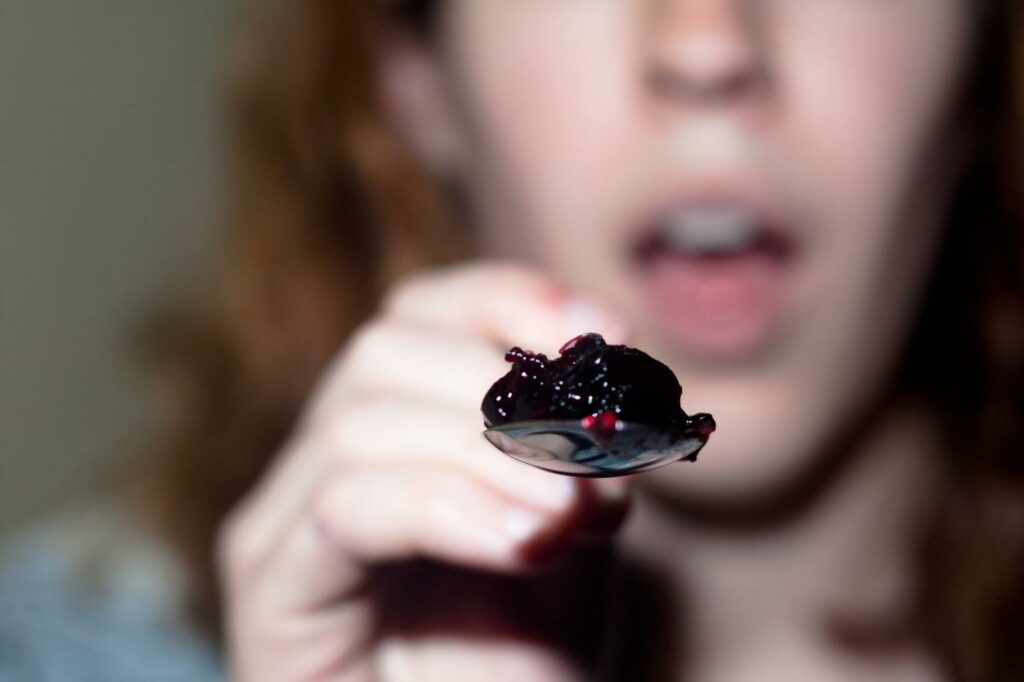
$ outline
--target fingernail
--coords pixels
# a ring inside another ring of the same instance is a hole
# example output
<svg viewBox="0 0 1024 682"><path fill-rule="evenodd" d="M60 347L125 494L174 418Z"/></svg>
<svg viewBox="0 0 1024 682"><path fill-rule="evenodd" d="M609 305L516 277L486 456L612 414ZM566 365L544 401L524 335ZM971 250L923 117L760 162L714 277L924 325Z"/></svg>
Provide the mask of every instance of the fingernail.
<svg viewBox="0 0 1024 682"><path fill-rule="evenodd" d="M505 532L511 539L518 543L523 542L533 537L539 532L543 525L543 520L541 516L533 512L519 508L515 508L507 513L505 520Z"/></svg>
<svg viewBox="0 0 1024 682"><path fill-rule="evenodd" d="M543 487L537 485L535 489L539 491L543 490L544 503L556 509L564 509L570 506L577 496L576 481L566 476L544 473Z"/></svg>
<svg viewBox="0 0 1024 682"><path fill-rule="evenodd" d="M617 316L594 303L577 298L571 298L564 304L563 313L570 328L577 334L596 332L614 340L621 340L626 334L626 326Z"/></svg>
<svg viewBox="0 0 1024 682"><path fill-rule="evenodd" d="M629 477L616 478L593 479L592 484L596 493L605 503L618 504L626 502L630 496L632 485Z"/></svg>
<svg viewBox="0 0 1024 682"><path fill-rule="evenodd" d="M405 680L415 679L417 671L411 659L409 647L399 639L384 638L377 648L377 666L384 679Z"/></svg>

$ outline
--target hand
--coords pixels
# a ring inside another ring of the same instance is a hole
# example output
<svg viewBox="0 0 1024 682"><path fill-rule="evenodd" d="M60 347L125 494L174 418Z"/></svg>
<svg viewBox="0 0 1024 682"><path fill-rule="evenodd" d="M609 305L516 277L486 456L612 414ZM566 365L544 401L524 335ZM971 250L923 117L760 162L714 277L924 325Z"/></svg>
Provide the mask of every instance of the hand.
<svg viewBox="0 0 1024 682"><path fill-rule="evenodd" d="M219 553L226 596L227 645L232 673L238 682L358 681L549 682L585 679L586 674L545 623L581 619L564 604L581 573L568 582L548 567L561 556L563 570L578 538L611 534L625 514L629 494L625 480L575 480L530 468L497 452L481 436L480 400L491 383L509 369L502 355L513 344L551 353L576 334L593 330L623 338L615 322L592 311L590 322L570 319L563 291L531 271L507 265L479 264L421 276L396 288L378 316L356 332L326 374L297 429L264 478L232 514L222 529Z"/></svg>

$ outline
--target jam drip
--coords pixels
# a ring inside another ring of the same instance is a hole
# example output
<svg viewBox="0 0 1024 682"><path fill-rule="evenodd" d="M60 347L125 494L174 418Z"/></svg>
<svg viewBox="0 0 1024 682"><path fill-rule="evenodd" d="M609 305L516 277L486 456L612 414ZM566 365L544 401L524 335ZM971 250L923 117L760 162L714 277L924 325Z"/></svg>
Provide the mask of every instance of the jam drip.
<svg viewBox="0 0 1024 682"><path fill-rule="evenodd" d="M541 420L582 420L584 426L602 438L611 438L622 421L646 424L670 432L696 429L705 439L714 429L714 422L710 415L697 415L692 419L680 408L681 386L670 368L641 351L621 345L608 345L599 334L586 334L575 338L561 348L559 357L554 359L516 347L506 353L506 360L512 364L511 370L494 384L486 394L481 407L488 427L514 422Z"/></svg>

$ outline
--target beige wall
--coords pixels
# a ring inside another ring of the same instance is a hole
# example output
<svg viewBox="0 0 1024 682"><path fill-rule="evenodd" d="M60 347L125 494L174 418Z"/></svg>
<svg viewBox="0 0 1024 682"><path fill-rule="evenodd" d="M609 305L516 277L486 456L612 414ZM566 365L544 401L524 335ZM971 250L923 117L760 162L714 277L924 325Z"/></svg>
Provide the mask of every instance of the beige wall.
<svg viewBox="0 0 1024 682"><path fill-rule="evenodd" d="M238 22L242 0L0 0L0 536L80 495L129 457L151 410L139 378L133 374L125 350L127 326L150 301L196 281L211 236L218 194L216 101L227 42Z"/></svg>

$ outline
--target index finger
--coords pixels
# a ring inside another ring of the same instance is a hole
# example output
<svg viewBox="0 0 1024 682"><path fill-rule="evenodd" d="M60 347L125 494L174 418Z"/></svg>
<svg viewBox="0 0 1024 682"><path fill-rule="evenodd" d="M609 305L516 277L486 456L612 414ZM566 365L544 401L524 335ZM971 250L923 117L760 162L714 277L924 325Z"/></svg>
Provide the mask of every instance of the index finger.
<svg viewBox="0 0 1024 682"><path fill-rule="evenodd" d="M549 353L555 352L567 341L581 333L600 332L614 342L621 341L626 335L626 325L615 315L597 304L573 295L556 281L524 266L506 263L486 262L418 275L396 288L384 303L386 312L405 322L448 329L482 336L505 348L516 345Z"/></svg>

